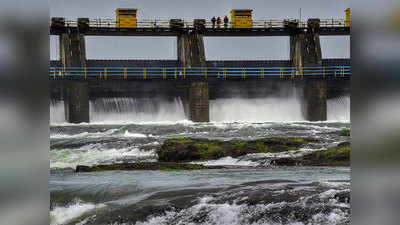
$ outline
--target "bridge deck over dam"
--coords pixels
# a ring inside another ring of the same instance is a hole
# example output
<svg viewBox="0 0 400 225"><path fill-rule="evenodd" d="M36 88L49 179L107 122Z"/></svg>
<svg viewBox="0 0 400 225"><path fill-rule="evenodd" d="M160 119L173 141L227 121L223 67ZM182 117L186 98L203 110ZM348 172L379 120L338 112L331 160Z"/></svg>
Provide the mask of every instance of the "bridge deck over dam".
<svg viewBox="0 0 400 225"><path fill-rule="evenodd" d="M78 24L78 20L67 20L64 27L50 26L50 35L59 35L68 32L77 32L89 36L177 36L181 33L192 32L200 33L204 36L289 36L296 32L307 31L309 28L306 21L299 22L296 29L290 29L286 27L283 20L254 20L251 28L233 28L230 23L227 27L213 27L211 21L206 21L204 28L200 30L196 28L192 22L184 22L184 26L181 28L171 28L168 20L157 20L137 21L137 28L119 28L115 20L105 19L91 19L85 28L80 27ZM346 21L343 19L321 19L319 30L320 35L350 35L350 27L346 25Z"/></svg>
<svg viewBox="0 0 400 225"><path fill-rule="evenodd" d="M147 59L127 59L123 60L119 59L86 59L86 67L153 67L179 67L179 61L177 60L159 59L161 60ZM290 60L206 60L206 67L269 67L292 66L293 62ZM322 59L322 65L329 66L351 66L351 58L328 58L326 59ZM51 67L62 67L62 62L59 60L50 60L49 65Z"/></svg>

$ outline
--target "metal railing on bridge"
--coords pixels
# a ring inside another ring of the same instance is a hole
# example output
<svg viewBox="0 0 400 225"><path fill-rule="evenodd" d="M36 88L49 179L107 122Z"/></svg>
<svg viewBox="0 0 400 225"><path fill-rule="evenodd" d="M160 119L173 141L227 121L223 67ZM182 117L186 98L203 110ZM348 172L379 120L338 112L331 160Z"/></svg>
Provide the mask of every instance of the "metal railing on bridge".
<svg viewBox="0 0 400 225"><path fill-rule="evenodd" d="M130 78L147 79L175 79L198 78L206 79L209 78L218 78L222 79L233 78L261 78L274 77L285 78L308 77L337 78L349 77L351 74L351 66L319 66L317 67L305 67L301 68L293 67L189 67L105 67L49 67L49 78L56 79L72 78L85 79L91 78L104 79L126 79Z"/></svg>
<svg viewBox="0 0 400 225"><path fill-rule="evenodd" d="M252 24L252 28L285 28L285 20L277 20L271 19L269 20L253 20ZM141 20L137 22L137 28L170 28L169 20ZM116 19L89 19L89 27L102 28L118 28ZM346 19L320 19L320 27L346 27ZM215 25L214 27L210 20L206 20L205 26L206 28L232 28L231 22L229 22L227 27L222 24L219 26ZM78 19L65 19L65 27L78 27ZM289 21L296 21L299 28L307 28L307 21L293 20ZM194 28L194 21L184 21L184 28Z"/></svg>

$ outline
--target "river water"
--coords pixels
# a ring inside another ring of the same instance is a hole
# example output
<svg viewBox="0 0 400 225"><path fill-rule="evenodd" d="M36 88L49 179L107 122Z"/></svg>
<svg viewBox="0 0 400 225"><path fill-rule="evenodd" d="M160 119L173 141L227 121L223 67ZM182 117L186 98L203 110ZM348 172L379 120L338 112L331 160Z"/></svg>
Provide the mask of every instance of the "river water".
<svg viewBox="0 0 400 225"><path fill-rule="evenodd" d="M50 224L216 224L347 224L350 220L349 196L350 192L350 167L272 167L268 164L271 159L331 147L350 138L338 136L338 131L345 127L350 128L349 106L350 100L346 97L328 102L328 122L304 122L300 112L298 101L291 99L284 101L277 99L253 99L252 105L240 99L220 100L211 103L210 115L212 123L192 123L185 118L181 101L177 99L172 102L150 102L145 108L133 99L108 99L91 102L91 123L74 125L64 122L62 102L50 102L50 171L49 186L51 203L50 210ZM207 165L228 165L229 169L172 172L156 171L113 171L86 173L74 173L72 169L79 165L89 165L119 162L132 162L157 161L156 149L167 138L177 136L200 137L226 139L254 139L264 137L310 137L317 138L322 141L291 153L267 154L254 154L236 158L229 157L200 163ZM111 103L113 110L108 108Z"/></svg>

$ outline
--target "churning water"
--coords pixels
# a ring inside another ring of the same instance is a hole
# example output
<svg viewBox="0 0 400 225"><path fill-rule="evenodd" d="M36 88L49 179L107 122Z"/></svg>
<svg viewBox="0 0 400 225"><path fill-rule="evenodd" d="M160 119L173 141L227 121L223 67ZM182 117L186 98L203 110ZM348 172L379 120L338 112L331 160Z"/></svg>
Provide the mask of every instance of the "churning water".
<svg viewBox="0 0 400 225"><path fill-rule="evenodd" d="M240 98L220 99L211 101L210 115L212 123L194 123L187 120L181 99L166 100L160 99L108 98L90 102L91 124L69 124L64 121L64 109L63 102L50 102L50 172L49 185L51 206L50 211L51 224L99 224L176 225L209 225L322 224L350 224L350 168L334 167L291 167L271 168L269 164L271 159L327 148L350 139L336 134L344 127L349 128L349 98L328 100L328 122L304 122L301 114L299 101L295 98ZM231 169L186 171L176 172L150 171L113 171L86 173L74 173L73 169L78 165L91 165L121 162L141 162L158 161L156 150L168 137L185 136L197 138L240 139L251 139L275 136L284 137L309 137L316 138L321 141L307 149L299 149L290 152L251 154L236 158L228 157L199 163L206 165L231 165Z"/></svg>

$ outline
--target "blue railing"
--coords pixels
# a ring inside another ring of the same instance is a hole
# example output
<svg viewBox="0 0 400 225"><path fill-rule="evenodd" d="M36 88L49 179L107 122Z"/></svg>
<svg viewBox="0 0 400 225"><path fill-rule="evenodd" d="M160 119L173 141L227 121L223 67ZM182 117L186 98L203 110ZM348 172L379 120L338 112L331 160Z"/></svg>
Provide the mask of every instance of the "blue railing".
<svg viewBox="0 0 400 225"><path fill-rule="evenodd" d="M232 78L239 77L243 78L252 77L257 77L261 78L274 76L283 78L286 77L311 76L334 77L348 77L351 73L351 66L320 66L316 67L305 67L301 68L293 67L189 67L107 67L49 67L49 77L54 79L67 78L81 78L85 79L90 78L97 78L101 79L114 78L119 78L123 79L132 78L141 78L145 79L158 78L168 79L167 78L181 79L198 77L196 78L207 78L211 77L218 78Z"/></svg>

